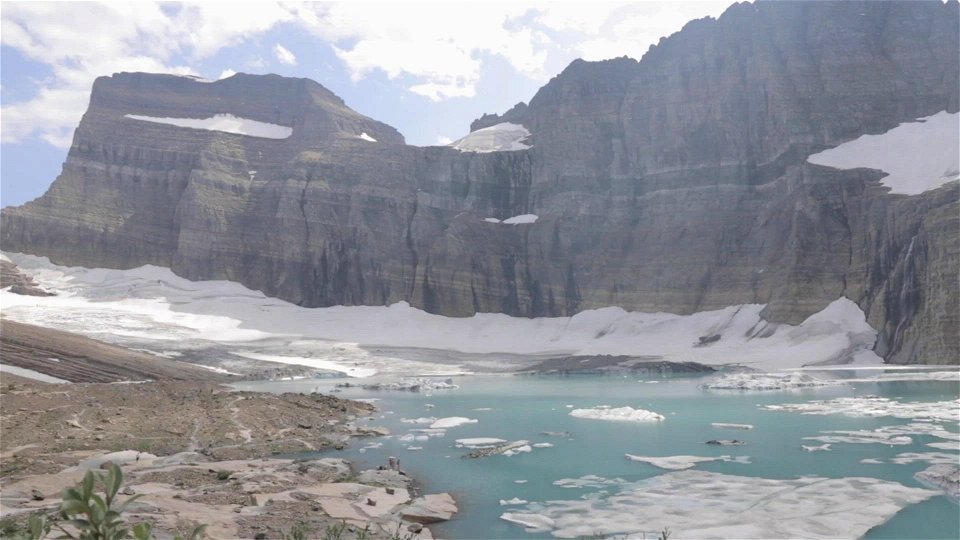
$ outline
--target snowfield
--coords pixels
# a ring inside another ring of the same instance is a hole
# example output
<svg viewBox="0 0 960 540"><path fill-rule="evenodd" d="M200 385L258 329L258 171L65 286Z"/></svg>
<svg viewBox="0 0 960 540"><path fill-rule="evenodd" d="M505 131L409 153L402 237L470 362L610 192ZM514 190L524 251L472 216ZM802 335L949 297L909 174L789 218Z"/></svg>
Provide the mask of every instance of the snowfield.
<svg viewBox="0 0 960 540"><path fill-rule="evenodd" d="M286 139L292 135L292 128L275 124L262 122L235 116L231 114L219 114L205 119L164 117L154 117L138 115L125 114L124 117L136 120L164 124L187 128L222 132L271 139Z"/></svg>
<svg viewBox="0 0 960 540"><path fill-rule="evenodd" d="M943 111L934 115L902 124L882 134L876 135L864 135L856 139L808 157L810 163L842 169L865 168L879 169L889 174L881 180L882 184L891 188L891 193L914 195L933 189L960 178L960 113L949 113Z"/></svg>
<svg viewBox="0 0 960 540"><path fill-rule="evenodd" d="M510 123L502 123L474 131L464 137L447 145L462 152L468 152L487 153L497 151L515 151L528 149L532 147L521 142L530 136L530 132L522 125Z"/></svg>

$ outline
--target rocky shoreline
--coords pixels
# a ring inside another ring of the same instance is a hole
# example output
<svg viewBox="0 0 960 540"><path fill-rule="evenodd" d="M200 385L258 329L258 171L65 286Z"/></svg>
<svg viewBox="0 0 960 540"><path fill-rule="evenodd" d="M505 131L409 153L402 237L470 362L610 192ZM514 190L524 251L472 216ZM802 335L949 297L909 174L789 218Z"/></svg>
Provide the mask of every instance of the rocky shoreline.
<svg viewBox="0 0 960 540"><path fill-rule="evenodd" d="M56 513L63 489L74 485L87 470L98 470L113 462L122 468L126 495L144 494L128 511L129 522L151 521L158 538L187 533L195 524L207 524L207 537L269 539L301 532L308 537L363 538L433 538L425 525L450 519L458 509L449 494L419 496L410 477L385 465L380 470L354 471L347 461L332 457L290 459L291 454L344 448L352 438L385 435L386 430L357 426L352 422L375 411L372 405L316 394L267 394L232 391L213 382L157 381L134 384L44 384L5 373L0 388L3 399L0 439L2 536L21 529L32 512Z"/></svg>

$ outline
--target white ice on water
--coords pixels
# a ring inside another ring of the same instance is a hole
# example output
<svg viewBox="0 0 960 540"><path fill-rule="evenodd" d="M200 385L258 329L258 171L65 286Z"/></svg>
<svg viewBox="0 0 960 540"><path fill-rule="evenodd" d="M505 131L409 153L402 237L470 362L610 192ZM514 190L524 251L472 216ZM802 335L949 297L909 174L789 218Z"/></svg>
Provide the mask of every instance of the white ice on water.
<svg viewBox="0 0 960 540"><path fill-rule="evenodd" d="M578 418L611 421L632 422L659 422L665 420L664 416L658 413L651 411L627 406L615 408L608 406L599 406L595 407L582 409L574 409L569 412L569 415Z"/></svg>
<svg viewBox="0 0 960 540"><path fill-rule="evenodd" d="M229 114L219 114L204 119L192 118L156 117L128 114L124 114L125 117L130 119L187 128L222 132L271 139L286 139L292 135L292 128L280 125L253 120Z"/></svg>
<svg viewBox="0 0 960 540"><path fill-rule="evenodd" d="M926 419L945 422L956 422L960 415L960 400L933 402L903 402L875 396L864 396L860 397L843 397L830 400L819 400L801 403L762 406L761 409L772 411L797 412L808 415L819 415L840 414L852 417L882 417L886 416L907 419Z"/></svg>
<svg viewBox="0 0 960 540"><path fill-rule="evenodd" d="M522 142L530 136L530 132L522 125L511 123L500 123L492 126L474 131L464 137L447 145L462 152L470 152L485 153L499 151L517 151L532 148Z"/></svg>
<svg viewBox="0 0 960 540"><path fill-rule="evenodd" d="M448 417L438 419L430 425L430 429L447 429L468 424L474 424L478 422L478 420L464 417Z"/></svg>
<svg viewBox="0 0 960 540"><path fill-rule="evenodd" d="M684 470L689 469L702 462L724 461L745 464L750 464L749 456L737 456L735 457L727 455L713 457L682 455L656 457L625 454L626 458L632 461L644 462L665 470Z"/></svg>
<svg viewBox="0 0 960 540"><path fill-rule="evenodd" d="M733 373L720 376L703 384L702 388L717 390L764 391L773 390L783 390L825 386L844 385L844 381L818 379L807 374L798 372L776 373L760 373L746 372L744 373Z"/></svg>
<svg viewBox="0 0 960 540"><path fill-rule="evenodd" d="M880 169L889 174L881 180L882 184L891 188L891 193L915 195L960 178L960 114L943 111L934 115L902 124L882 134L876 135L864 135L856 139L808 157L810 163L842 169L865 168Z"/></svg>
<svg viewBox="0 0 960 540"><path fill-rule="evenodd" d="M455 442L457 447L461 447L465 448L474 449L492 448L503 444L507 442L505 439L486 437L477 437L475 438L469 438L457 439Z"/></svg>
<svg viewBox="0 0 960 540"><path fill-rule="evenodd" d="M856 538L889 519L902 508L937 495L936 491L909 487L893 482L870 478L826 478L813 476L785 480L738 476L692 470L667 473L637 482L621 485L618 492L607 495L600 493L577 500L558 500L529 504L526 510L503 513L500 518L525 527L528 532L548 532L556 537L569 538L601 535L655 538L667 526L673 533L670 538Z"/></svg>
<svg viewBox="0 0 960 540"><path fill-rule="evenodd" d="M35 297L0 291L4 317L22 322L63 329L95 337L127 336L151 340L177 340L198 339L237 344L273 337L312 339L311 348L322 345L318 340L331 340L326 355L339 364L354 365L383 371L410 364L397 359L375 357L369 350L377 346L429 348L474 353L585 355L652 355L668 361L694 361L710 365L741 364L760 369L772 370L832 362L840 363L867 352L878 365L881 360L870 352L877 334L866 322L864 314L852 301L841 297L797 326L769 324L761 319L762 304L736 306L684 316L674 314L629 312L617 307L588 310L569 317L527 319L487 313L461 318L432 315L402 302L389 306L304 308L227 281L188 281L167 269L149 265L129 270L95 269L55 266L44 258L8 253L18 266L57 296ZM695 346L704 335L721 335L721 339L704 348ZM456 370L458 366L418 365L420 369Z"/></svg>

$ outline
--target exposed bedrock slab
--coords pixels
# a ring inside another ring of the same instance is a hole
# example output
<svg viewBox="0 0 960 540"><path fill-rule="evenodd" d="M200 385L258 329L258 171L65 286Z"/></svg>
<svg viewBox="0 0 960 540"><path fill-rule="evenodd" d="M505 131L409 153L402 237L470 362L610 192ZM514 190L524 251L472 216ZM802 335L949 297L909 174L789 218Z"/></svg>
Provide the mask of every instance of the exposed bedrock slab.
<svg viewBox="0 0 960 540"><path fill-rule="evenodd" d="M477 129L509 121L529 129L528 150L484 153L406 146L397 130L350 110L333 94L312 80L241 74L212 84L174 76L125 73L98 79L61 175L42 198L2 212L2 249L48 256L59 264L126 268L155 263L191 279L228 279L305 306L382 305L403 300L431 312L455 317L493 311L520 316L566 315L603 306L684 314L745 303L767 304L766 319L796 324L842 295L856 301L880 333L876 351L897 363L955 363L959 361L960 185L955 181L915 196L891 195L879 182L882 172L864 169L845 171L805 163L809 154L940 111L958 111L957 2L762 2L732 5L720 19L694 21L650 50L640 62L625 58L597 63L575 61L524 105L474 123ZM289 138L273 139L134 120L124 115L203 119L225 114L292 129ZM536 222L508 225L483 220L537 214Z"/></svg>

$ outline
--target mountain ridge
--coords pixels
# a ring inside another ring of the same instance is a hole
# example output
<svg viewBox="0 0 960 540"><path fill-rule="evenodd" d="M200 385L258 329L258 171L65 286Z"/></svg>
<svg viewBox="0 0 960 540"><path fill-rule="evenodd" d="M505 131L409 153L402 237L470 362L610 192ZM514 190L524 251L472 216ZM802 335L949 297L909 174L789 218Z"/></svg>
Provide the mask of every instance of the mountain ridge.
<svg viewBox="0 0 960 540"><path fill-rule="evenodd" d="M430 312L454 316L493 311L520 316L557 316L613 304L630 310L687 313L746 303L767 303L766 319L795 324L843 295L856 301L880 334L876 351L898 363L956 363L960 357L957 277L960 255L957 182L911 197L889 195L873 170L840 171L804 162L808 155L867 133L880 132L915 118L958 109L957 2L780 3L734 4L719 19L696 21L652 48L641 61L574 62L537 92L528 104L473 122L471 131L510 120L530 130L530 150L466 154L447 147L407 147L398 131L352 111L320 84L273 76L238 75L212 84L167 75L123 74L99 79L61 175L45 196L21 207L3 209L0 245L6 250L46 255L58 263L127 268L149 263L165 266L190 279L230 279L304 306L382 305L404 300ZM292 127L292 136L282 141L136 122L123 115L206 117L222 112ZM537 213L536 223L513 226L483 221Z"/></svg>

